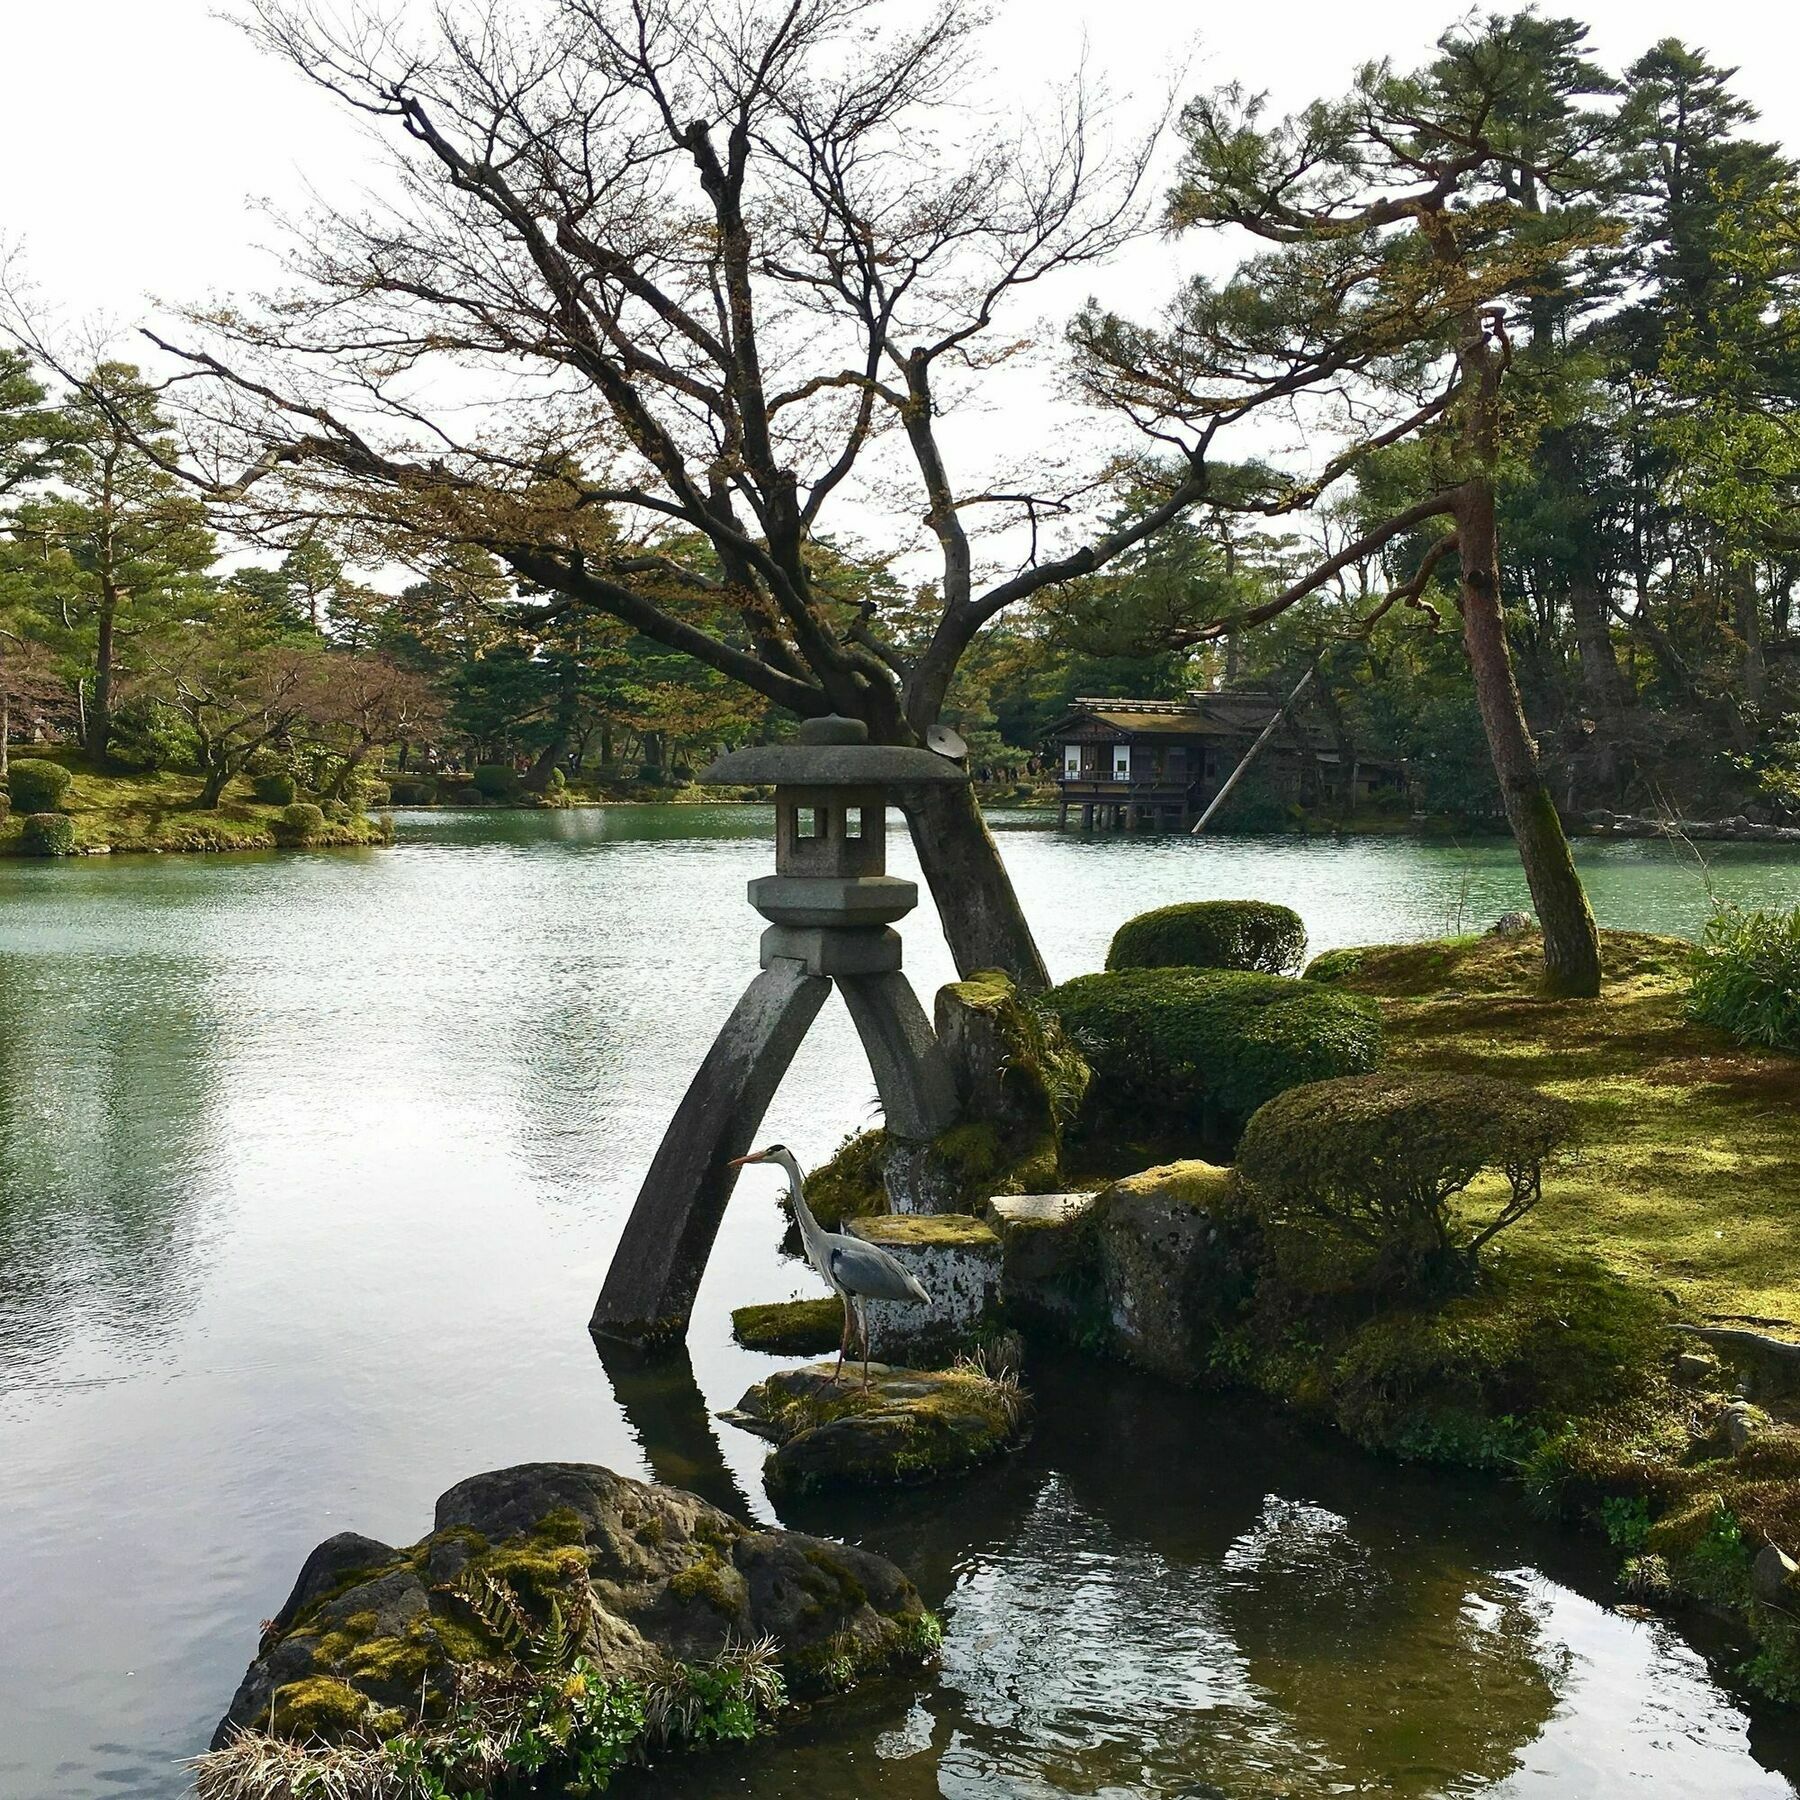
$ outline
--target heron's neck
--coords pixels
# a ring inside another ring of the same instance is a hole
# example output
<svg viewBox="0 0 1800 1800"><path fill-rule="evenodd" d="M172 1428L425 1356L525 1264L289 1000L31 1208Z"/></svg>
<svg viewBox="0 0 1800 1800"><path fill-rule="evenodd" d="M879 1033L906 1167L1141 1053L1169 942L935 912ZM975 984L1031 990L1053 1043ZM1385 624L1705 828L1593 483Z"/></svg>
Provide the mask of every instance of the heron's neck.
<svg viewBox="0 0 1800 1800"><path fill-rule="evenodd" d="M801 1237L810 1249L816 1249L821 1235L820 1227L808 1207L804 1194L802 1177L797 1163L790 1158L783 1163L789 1186L791 1199Z"/></svg>

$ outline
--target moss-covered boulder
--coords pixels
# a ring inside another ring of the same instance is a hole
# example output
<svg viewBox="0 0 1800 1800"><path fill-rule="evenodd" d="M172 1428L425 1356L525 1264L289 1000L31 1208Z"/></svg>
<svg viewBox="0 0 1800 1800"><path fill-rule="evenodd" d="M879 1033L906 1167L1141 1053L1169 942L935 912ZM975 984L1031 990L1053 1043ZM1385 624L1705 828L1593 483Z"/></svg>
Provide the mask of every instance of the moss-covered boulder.
<svg viewBox="0 0 1800 1800"><path fill-rule="evenodd" d="M529 1693L540 1675L608 1685L648 1718L692 1669L712 1667L734 1647L766 1640L785 1689L801 1696L847 1685L860 1673L894 1667L928 1647L934 1630L911 1583L895 1566L874 1554L797 1533L751 1528L687 1492L631 1480L592 1465L544 1462L476 1475L439 1497L432 1534L403 1550L349 1533L326 1541L307 1559L291 1594L269 1625L213 1741L219 1751L247 1731L285 1742L376 1746L396 1732L443 1728L472 1694Z"/></svg>
<svg viewBox="0 0 1800 1800"><path fill-rule="evenodd" d="M733 1339L747 1349L783 1354L811 1354L836 1349L842 1337L843 1303L834 1295L819 1298L751 1305L732 1310Z"/></svg>
<svg viewBox="0 0 1800 1800"><path fill-rule="evenodd" d="M873 1362L865 1390L860 1365L852 1365L836 1380L832 1362L779 1373L750 1389L727 1419L777 1443L764 1477L772 1491L798 1494L835 1486L874 1486L924 1483L960 1473L1001 1456L1024 1440L1028 1416L1027 1400L1013 1377L994 1378L970 1363L945 1371L919 1371Z"/></svg>
<svg viewBox="0 0 1800 1800"><path fill-rule="evenodd" d="M1154 1168L1113 1183L1097 1196L1089 1216L1098 1278L1114 1348L1128 1359L1171 1380L1192 1384L1204 1373L1212 1339L1244 1289L1240 1215L1235 1205L1232 1171L1193 1159Z"/></svg>
<svg viewBox="0 0 1800 1800"><path fill-rule="evenodd" d="M952 1070L965 1118L983 1121L995 1130L1001 1155L1013 1165L1045 1160L1048 1174L1054 1176L1062 1130L1077 1114L1091 1077L1087 1062L1054 1013L1021 995L1009 975L992 969L939 989L934 1002L934 1029Z"/></svg>

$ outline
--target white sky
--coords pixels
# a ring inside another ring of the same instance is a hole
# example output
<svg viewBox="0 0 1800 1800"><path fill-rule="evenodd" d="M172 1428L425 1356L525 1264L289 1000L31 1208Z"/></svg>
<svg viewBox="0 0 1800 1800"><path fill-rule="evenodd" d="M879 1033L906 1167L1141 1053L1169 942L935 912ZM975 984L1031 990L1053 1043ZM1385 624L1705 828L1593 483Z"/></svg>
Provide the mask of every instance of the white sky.
<svg viewBox="0 0 1800 1800"><path fill-rule="evenodd" d="M186 299L257 283L270 273L251 196L298 206L309 182L339 196L355 185L364 145L343 112L286 66L255 52L209 0L14 0L0 9L7 76L0 112L0 241L24 240L29 270L45 296L83 316L99 310L128 325L144 313L146 293ZM991 32L996 64L1030 86L1068 69L1083 49L1119 92L1157 93L1174 65L1190 60L1188 90L1232 79L1269 91L1283 107L1338 89L1357 60L1379 54L1410 63L1457 14L1456 5L1413 0L1346 6L1342 0L1285 0L1281 5L1198 5L1182 0L1012 0ZM1662 35L1679 34L1741 70L1740 87L1762 111L1768 136L1800 141L1800 8L1754 0L1590 0L1543 10L1586 17L1602 60L1621 65Z"/></svg>
<svg viewBox="0 0 1800 1800"><path fill-rule="evenodd" d="M276 272L256 198L298 212L311 188L338 200L352 197L369 165L363 125L283 63L258 53L207 0L0 0L0 45L7 67L0 113L0 246L14 246L38 295L66 325L98 321L123 330L154 313L152 297L185 302L268 284ZM1357 61L1386 54L1409 66L1459 14L1453 0L1393 0L1353 7L1340 0L1285 0L1284 5L1196 5L1190 0L1010 0L988 36L993 63L1025 96L1069 71L1083 53L1117 96L1155 100L1185 61L1184 94L1232 79L1269 92L1279 110L1341 90ZM1765 136L1800 143L1800 8L1754 0L1716 0L1705 8L1675 0L1593 0L1542 9L1587 18L1598 58L1619 68L1660 37L1679 34L1740 71L1740 90L1762 111ZM1171 288L1178 249L1144 245L1110 276L1034 296L1031 305L1064 314L1092 288L1122 310L1147 315ZM1009 406L980 435L1045 436L1045 412Z"/></svg>

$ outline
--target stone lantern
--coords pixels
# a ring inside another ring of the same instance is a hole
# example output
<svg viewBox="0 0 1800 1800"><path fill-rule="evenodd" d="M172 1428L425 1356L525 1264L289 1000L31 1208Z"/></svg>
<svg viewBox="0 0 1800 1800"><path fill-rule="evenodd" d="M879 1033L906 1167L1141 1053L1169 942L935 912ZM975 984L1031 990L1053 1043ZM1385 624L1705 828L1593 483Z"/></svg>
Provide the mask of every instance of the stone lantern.
<svg viewBox="0 0 1800 1800"><path fill-rule="evenodd" d="M701 776L706 785L773 785L776 816L775 872L749 882L749 902L769 923L761 939L761 969L720 1031L668 1127L620 1240L590 1324L596 1335L639 1342L681 1335L737 1173L726 1165L748 1150L782 1076L834 984L843 995L871 1065L890 1135L921 1146L955 1123L955 1088L926 1015L901 969L903 944L893 925L918 904L917 884L886 873L886 814L901 787L968 780L961 766L928 750L872 745L862 722L832 715L802 723L793 741L729 752Z"/></svg>

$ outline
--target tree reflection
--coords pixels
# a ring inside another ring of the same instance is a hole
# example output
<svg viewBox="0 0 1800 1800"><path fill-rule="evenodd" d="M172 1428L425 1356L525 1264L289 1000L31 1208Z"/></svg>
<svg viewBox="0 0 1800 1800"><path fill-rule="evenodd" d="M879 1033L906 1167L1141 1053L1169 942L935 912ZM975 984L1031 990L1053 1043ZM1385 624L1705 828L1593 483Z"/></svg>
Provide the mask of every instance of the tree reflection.
<svg viewBox="0 0 1800 1800"><path fill-rule="evenodd" d="M195 1271L197 1206L204 1190L216 1025L208 1006L206 973L197 966L105 957L84 961L77 980L62 957L0 955L0 1371L11 1377L40 1367L89 1331L103 1331L141 1341L161 1337L189 1303Z"/></svg>

